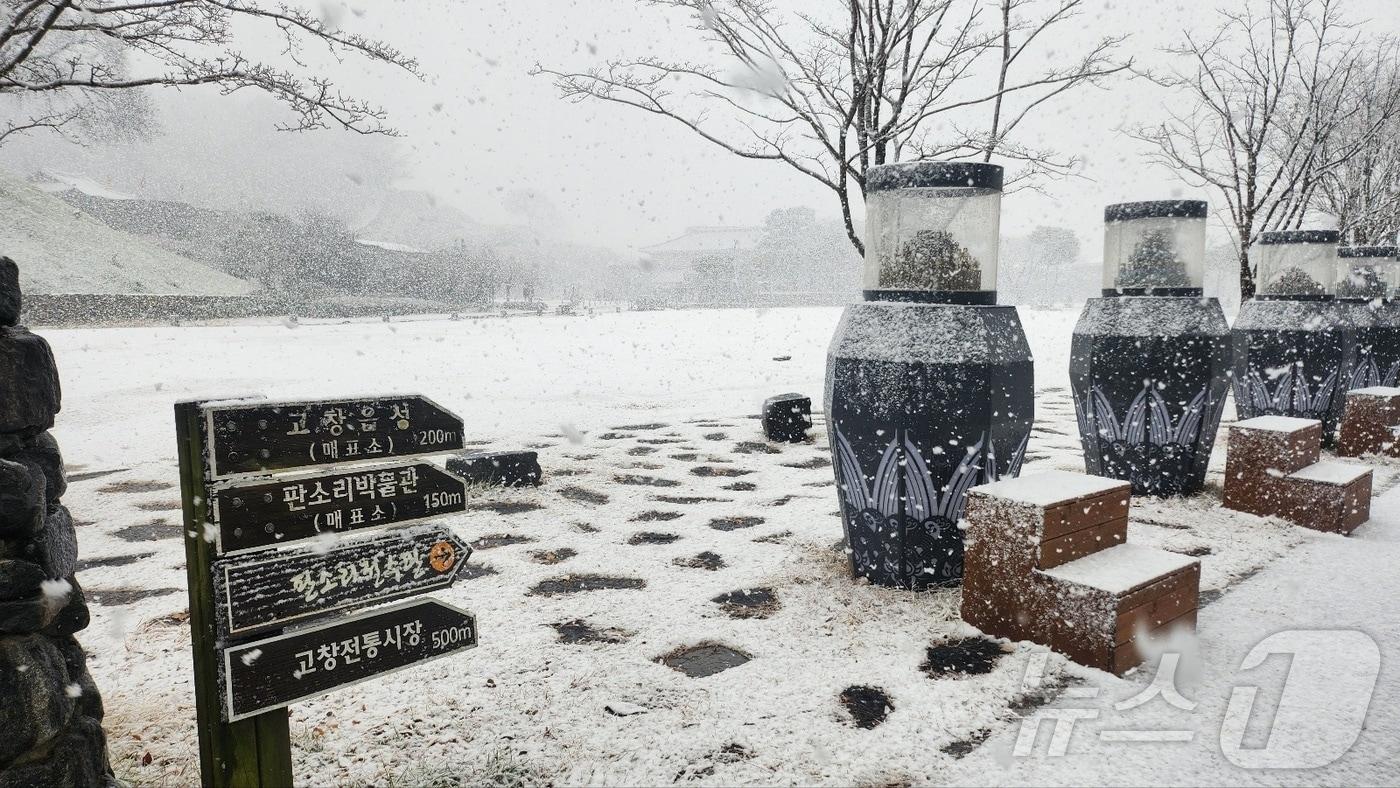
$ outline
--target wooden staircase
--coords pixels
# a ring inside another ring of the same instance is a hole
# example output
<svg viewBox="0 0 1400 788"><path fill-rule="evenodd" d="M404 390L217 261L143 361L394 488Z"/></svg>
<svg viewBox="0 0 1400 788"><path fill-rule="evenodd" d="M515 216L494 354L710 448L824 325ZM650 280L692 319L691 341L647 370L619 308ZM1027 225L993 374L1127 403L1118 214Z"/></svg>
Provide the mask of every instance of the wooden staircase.
<svg viewBox="0 0 1400 788"><path fill-rule="evenodd" d="M1322 425L1320 421L1279 416L1263 416L1235 423L1229 429L1223 505L1227 508L1263 516L1277 516L1302 526L1326 532L1348 533L1368 519L1372 485L1372 472L1368 467L1321 458Z"/></svg>
<svg viewBox="0 0 1400 788"><path fill-rule="evenodd" d="M1042 643L1082 664L1120 674L1141 663L1138 634L1158 635L1175 626L1195 627L1200 564L1191 557L1126 543L1130 485L1125 482L1063 471L1048 471L973 488L967 498L962 618L991 636Z"/></svg>

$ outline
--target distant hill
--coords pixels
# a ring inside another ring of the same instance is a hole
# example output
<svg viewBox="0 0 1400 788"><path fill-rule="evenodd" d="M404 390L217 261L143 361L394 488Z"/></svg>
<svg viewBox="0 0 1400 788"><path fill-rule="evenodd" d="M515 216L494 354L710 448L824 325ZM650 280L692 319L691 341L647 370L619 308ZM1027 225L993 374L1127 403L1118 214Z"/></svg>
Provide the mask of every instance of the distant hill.
<svg viewBox="0 0 1400 788"><path fill-rule="evenodd" d="M254 289L251 284L159 247L149 241L111 227L54 195L9 173L0 172L0 253L19 262L21 285L31 293L205 295L242 295ZM99 196L110 201L125 196L107 192ZM79 191L84 184L69 184Z"/></svg>
<svg viewBox="0 0 1400 788"><path fill-rule="evenodd" d="M368 209L360 222L351 224L357 237L427 250L443 249L459 241L475 242L482 232L481 226L466 214L456 208L441 201L428 192L412 190L395 190L385 194L379 204Z"/></svg>

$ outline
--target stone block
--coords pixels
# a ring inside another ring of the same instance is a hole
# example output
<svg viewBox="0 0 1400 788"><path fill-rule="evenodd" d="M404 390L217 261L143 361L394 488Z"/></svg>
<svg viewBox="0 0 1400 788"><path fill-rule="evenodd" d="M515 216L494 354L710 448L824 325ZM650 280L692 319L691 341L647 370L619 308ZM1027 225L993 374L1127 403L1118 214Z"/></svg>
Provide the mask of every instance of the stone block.
<svg viewBox="0 0 1400 788"><path fill-rule="evenodd" d="M22 303L22 295L18 279L18 268L16 263L8 257L0 257L0 327L16 326L20 316Z"/></svg>
<svg viewBox="0 0 1400 788"><path fill-rule="evenodd" d="M1400 456L1400 437L1395 433L1400 427L1400 388L1376 386L1348 391L1339 434L1337 454L1341 456L1358 457L1367 454L1382 454L1390 456Z"/></svg>
<svg viewBox="0 0 1400 788"><path fill-rule="evenodd" d="M810 397L795 393L772 396L764 401L762 413L762 423L765 435L768 440L778 442L798 443L807 440L807 431L812 425Z"/></svg>
<svg viewBox="0 0 1400 788"><path fill-rule="evenodd" d="M46 506L46 484L42 472L32 464L0 459L0 539L22 538L30 536L42 528Z"/></svg>
<svg viewBox="0 0 1400 788"><path fill-rule="evenodd" d="M51 428L61 405L61 391L55 361L48 343L43 338L17 327L0 327L0 434L19 434L27 438Z"/></svg>
<svg viewBox="0 0 1400 788"><path fill-rule="evenodd" d="M68 488L62 455L57 442L51 432L44 431L29 441L11 455L10 459L35 466L40 469L46 482L46 491L47 503L50 508L56 505Z"/></svg>
<svg viewBox="0 0 1400 788"><path fill-rule="evenodd" d="M58 645L48 638L39 635L0 637L0 697L5 699L0 708L0 765L0 775L8 775L12 770L7 768L16 758L53 739L67 727L75 711L77 701L65 690L71 681L63 655Z"/></svg>
<svg viewBox="0 0 1400 788"><path fill-rule="evenodd" d="M537 453L533 451L500 451L496 452L472 452L450 457L446 464L447 470L461 477L470 483L509 487L537 486L541 484L542 472Z"/></svg>

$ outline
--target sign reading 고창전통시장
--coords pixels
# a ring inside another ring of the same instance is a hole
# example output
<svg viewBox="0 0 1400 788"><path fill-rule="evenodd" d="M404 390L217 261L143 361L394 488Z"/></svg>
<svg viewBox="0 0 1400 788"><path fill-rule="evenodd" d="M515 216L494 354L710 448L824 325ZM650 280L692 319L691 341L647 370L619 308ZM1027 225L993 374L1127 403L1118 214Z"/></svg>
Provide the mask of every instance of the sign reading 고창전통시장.
<svg viewBox="0 0 1400 788"><path fill-rule="evenodd" d="M432 598L412 601L316 626L222 649L224 719L237 720L475 646L477 642L476 618L471 614Z"/></svg>
<svg viewBox="0 0 1400 788"><path fill-rule="evenodd" d="M347 533L465 511L467 487L461 478L426 462L410 464L366 467L341 472L288 475L257 481L211 487L209 515L217 531L217 549L222 555L290 543L324 534Z"/></svg>
<svg viewBox="0 0 1400 788"><path fill-rule="evenodd" d="M421 395L398 396L344 400L283 402L255 401L205 404L204 408L209 478L215 479L311 466L380 460L463 449L463 424L460 418Z"/></svg>
<svg viewBox="0 0 1400 788"><path fill-rule="evenodd" d="M379 533L327 549L307 548L284 550L273 548L218 560L213 565L214 592L220 632L225 636L240 636L335 612L339 612L449 587L472 551L449 531L435 525Z"/></svg>

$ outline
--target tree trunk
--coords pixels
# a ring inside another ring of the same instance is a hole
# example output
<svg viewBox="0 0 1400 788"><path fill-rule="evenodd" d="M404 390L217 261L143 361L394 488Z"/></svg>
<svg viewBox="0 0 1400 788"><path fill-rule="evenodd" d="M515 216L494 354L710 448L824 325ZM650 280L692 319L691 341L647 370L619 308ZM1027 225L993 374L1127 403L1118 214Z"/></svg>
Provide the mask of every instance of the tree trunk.
<svg viewBox="0 0 1400 788"><path fill-rule="evenodd" d="M1255 297L1255 281L1251 269L1249 257L1249 249L1247 245L1241 244L1238 256L1240 284L1241 303Z"/></svg>
<svg viewBox="0 0 1400 788"><path fill-rule="evenodd" d="M841 186L837 191L842 211L844 225L848 238L858 253L863 257L865 253L865 249L863 241L856 232L854 227L849 196L843 179Z"/></svg>

